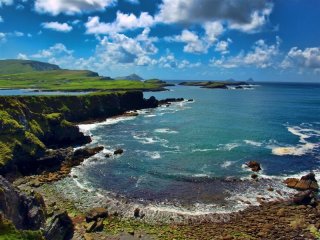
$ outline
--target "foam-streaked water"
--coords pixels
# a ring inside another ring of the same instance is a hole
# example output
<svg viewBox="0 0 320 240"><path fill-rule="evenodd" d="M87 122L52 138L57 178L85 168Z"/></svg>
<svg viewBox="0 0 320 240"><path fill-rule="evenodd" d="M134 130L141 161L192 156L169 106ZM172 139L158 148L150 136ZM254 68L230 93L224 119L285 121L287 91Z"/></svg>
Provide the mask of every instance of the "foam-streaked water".
<svg viewBox="0 0 320 240"><path fill-rule="evenodd" d="M221 212L240 209L248 199L254 205L257 197L274 199L285 196L293 191L284 187L281 181L284 177L319 169L320 137L320 85L312 84L262 84L251 90L217 90L178 86L172 87L170 92L152 93L145 94L146 98L154 94L158 98L176 97L193 98L194 102L175 103L170 106L141 111L139 116L119 119L110 119L103 123L91 125L80 125L81 129L95 138L93 143L105 146L104 152L90 159L72 172L78 176L76 184L99 190L105 194L110 193L127 198L134 202L147 204L146 208L167 211L170 207L176 211L193 213ZM251 172L242 165L249 160L258 160L262 165L263 170L261 176L266 180L255 182L250 180ZM124 148L124 155L108 158L104 157L105 153L112 152L118 148ZM266 191L270 186L283 192L282 193Z"/></svg>

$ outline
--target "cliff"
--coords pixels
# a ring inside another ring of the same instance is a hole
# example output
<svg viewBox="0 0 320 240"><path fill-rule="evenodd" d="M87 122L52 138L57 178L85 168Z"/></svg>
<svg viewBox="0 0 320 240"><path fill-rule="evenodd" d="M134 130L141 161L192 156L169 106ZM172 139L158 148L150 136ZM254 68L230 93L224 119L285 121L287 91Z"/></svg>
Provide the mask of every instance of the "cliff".
<svg viewBox="0 0 320 240"><path fill-rule="evenodd" d="M91 94L79 96L29 96L7 97L0 97L0 174L11 172L16 172L24 174L28 174L32 172L34 165L38 164L37 160L45 155L46 150L50 147L54 149L71 146L81 145L91 141L89 137L84 136L73 122L77 122L105 118L121 114L129 110L156 107L158 103L154 98L145 101L142 92L120 92L118 93L107 93Z"/></svg>

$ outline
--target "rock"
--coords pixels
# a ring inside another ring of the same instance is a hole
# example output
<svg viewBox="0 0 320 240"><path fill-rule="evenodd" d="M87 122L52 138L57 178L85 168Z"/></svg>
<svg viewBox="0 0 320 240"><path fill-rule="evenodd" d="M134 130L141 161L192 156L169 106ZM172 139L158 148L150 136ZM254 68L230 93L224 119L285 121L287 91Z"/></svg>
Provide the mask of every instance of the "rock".
<svg viewBox="0 0 320 240"><path fill-rule="evenodd" d="M96 208L94 208L89 211L86 215L86 221L89 222L98 220L98 218L104 218L108 217L108 210L104 208L98 207Z"/></svg>
<svg viewBox="0 0 320 240"><path fill-rule="evenodd" d="M86 228L86 232L89 233L93 232L97 225L97 222L95 221L91 221L93 222L87 223Z"/></svg>
<svg viewBox="0 0 320 240"><path fill-rule="evenodd" d="M0 212L2 212L5 218L13 222L13 223L17 229L22 229L37 230L42 227L44 227L45 221L45 206L44 201L41 195L36 192L32 192L29 196L21 192L17 189L13 187L11 183L10 183L0 175Z"/></svg>
<svg viewBox="0 0 320 240"><path fill-rule="evenodd" d="M140 216L140 209L138 208L137 207L134 211L134 216L135 218L139 218Z"/></svg>
<svg viewBox="0 0 320 240"><path fill-rule="evenodd" d="M256 180L258 177L258 175L256 174L252 174L251 177L252 179Z"/></svg>
<svg viewBox="0 0 320 240"><path fill-rule="evenodd" d="M61 212L56 214L53 218L51 222L46 228L44 234L46 239L49 240L61 240L70 239L72 238L74 229L72 221L69 217L67 213L68 212Z"/></svg>
<svg viewBox="0 0 320 240"><path fill-rule="evenodd" d="M256 161L250 161L246 163L247 167L249 167L251 170L255 172L259 172L261 169L260 163L259 163Z"/></svg>
<svg viewBox="0 0 320 240"><path fill-rule="evenodd" d="M118 149L114 151L115 156L116 155L119 155L123 154L124 150L122 149Z"/></svg>
<svg viewBox="0 0 320 240"><path fill-rule="evenodd" d="M188 99L188 102L193 102L195 100L192 99Z"/></svg>
<svg viewBox="0 0 320 240"><path fill-rule="evenodd" d="M301 205L315 205L317 201L316 196L316 194L311 190L306 190L308 191L301 192L293 196L292 201L294 204Z"/></svg>
<svg viewBox="0 0 320 240"><path fill-rule="evenodd" d="M105 148L101 146L97 146L99 147L91 148L86 147L84 148L78 149L74 152L73 157L73 158L78 159L85 159L90 157L100 152Z"/></svg>
<svg viewBox="0 0 320 240"><path fill-rule="evenodd" d="M98 219L96 226L94 230L95 231L102 231L104 227L103 219Z"/></svg>
<svg viewBox="0 0 320 240"><path fill-rule="evenodd" d="M315 175L314 173L310 173L302 177L301 178L300 180L296 178L289 178L284 181L284 182L287 186L288 187L303 191L308 190L318 191L319 187L316 178L315 180Z"/></svg>
<svg viewBox="0 0 320 240"><path fill-rule="evenodd" d="M107 153L105 156L106 158L110 158L111 156L111 154Z"/></svg>

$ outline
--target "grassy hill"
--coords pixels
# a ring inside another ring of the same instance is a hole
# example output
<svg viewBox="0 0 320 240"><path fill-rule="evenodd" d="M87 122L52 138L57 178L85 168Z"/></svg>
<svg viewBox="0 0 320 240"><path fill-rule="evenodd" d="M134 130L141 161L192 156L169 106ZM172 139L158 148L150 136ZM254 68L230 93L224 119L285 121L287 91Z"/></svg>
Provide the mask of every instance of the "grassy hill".
<svg viewBox="0 0 320 240"><path fill-rule="evenodd" d="M56 65L42 62L27 60L17 60L14 59L10 60L0 60L0 74L8 74L23 73L39 71L41 71L60 70L60 67Z"/></svg>
<svg viewBox="0 0 320 240"><path fill-rule="evenodd" d="M35 89L55 91L82 91L113 90L111 91L120 90L149 90L153 91L158 90L163 90L164 84L160 82L144 82L128 80L119 80L115 81L108 78L99 76L97 73L86 70L64 70L59 68L58 66L45 63L31 61L9 60L2 60L0 66L0 88L9 89ZM19 66L23 68L14 72L14 69Z"/></svg>

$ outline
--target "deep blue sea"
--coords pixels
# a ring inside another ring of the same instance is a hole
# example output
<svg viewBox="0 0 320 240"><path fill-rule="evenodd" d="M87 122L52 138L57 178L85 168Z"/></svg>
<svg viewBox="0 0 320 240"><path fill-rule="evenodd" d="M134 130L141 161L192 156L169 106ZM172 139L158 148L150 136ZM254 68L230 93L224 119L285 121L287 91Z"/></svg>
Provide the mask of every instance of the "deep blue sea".
<svg viewBox="0 0 320 240"><path fill-rule="evenodd" d="M320 84L274 83L259 83L250 90L226 90L179 86L171 87L168 92L145 93L146 98L153 96L159 99L181 97L195 100L191 102L183 102L157 108L140 111L139 116L110 119L102 123L80 126L85 133L94 137L93 145L104 145L105 151L75 170L78 185L102 190L140 203L145 202L168 209L172 204L183 212L187 211L194 212L236 209L249 201L254 205L258 196L270 200L280 198L293 192L281 183L285 177L293 175L299 176L311 170L318 172L320 159ZM255 160L261 163L263 170L259 175L260 181L250 180L251 172L243 165L249 160ZM109 158L103 157L107 153L111 153L118 148L124 149L124 155ZM272 193L266 189L271 187L275 189Z"/></svg>

